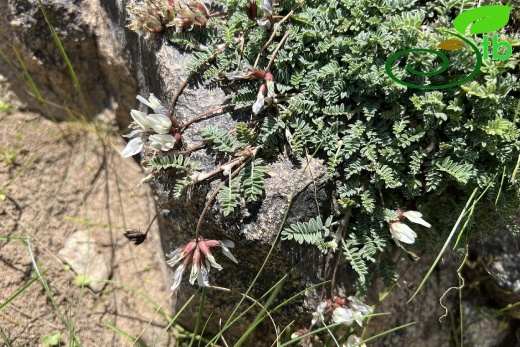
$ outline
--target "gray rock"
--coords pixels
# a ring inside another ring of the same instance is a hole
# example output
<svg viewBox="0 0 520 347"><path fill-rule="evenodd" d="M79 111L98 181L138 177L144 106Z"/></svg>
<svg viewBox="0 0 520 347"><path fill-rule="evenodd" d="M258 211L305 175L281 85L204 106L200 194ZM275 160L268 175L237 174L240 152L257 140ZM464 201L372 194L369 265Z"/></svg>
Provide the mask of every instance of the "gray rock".
<svg viewBox="0 0 520 347"><path fill-rule="evenodd" d="M488 238L484 243L482 249L482 255L484 260L484 264L489 264L485 267L489 273L503 289L514 292L520 296L520 263L518 257L520 246L520 234L513 234L507 230L498 230L493 236Z"/></svg>
<svg viewBox="0 0 520 347"><path fill-rule="evenodd" d="M63 248L58 253L59 257L70 266L73 271L78 275L85 275L89 282L88 286L95 292L101 292L110 276L110 271L102 253L97 253L95 242L89 232L81 230L71 235L67 240Z"/></svg>
<svg viewBox="0 0 520 347"><path fill-rule="evenodd" d="M84 99L77 92L68 68L53 38L50 30L36 1L26 0L6 0L0 12L0 49L9 63L2 61L0 68L1 79L28 110L37 111L52 119L62 120L71 118L71 114L54 104L68 107L72 110L79 110L86 118L93 117L106 108L115 109L117 123L121 126L128 125L131 120L129 113L130 109L138 105L135 97L137 90L135 67L131 62L126 40L120 40L127 34L125 27L111 21L98 1L60 0L42 0L47 14L75 71ZM32 95L35 91L30 88L17 54L30 75L48 108L44 106Z"/></svg>

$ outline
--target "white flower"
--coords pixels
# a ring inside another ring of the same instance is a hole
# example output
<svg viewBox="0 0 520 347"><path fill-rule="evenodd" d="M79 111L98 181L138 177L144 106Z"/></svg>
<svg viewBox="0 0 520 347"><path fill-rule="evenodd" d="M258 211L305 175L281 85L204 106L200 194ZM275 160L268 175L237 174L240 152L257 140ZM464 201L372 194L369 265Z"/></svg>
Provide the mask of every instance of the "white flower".
<svg viewBox="0 0 520 347"><path fill-rule="evenodd" d="M341 307L339 307L333 310L332 317L333 321L337 323L343 323L348 326L349 326L353 323L354 319L354 314L352 310L347 308Z"/></svg>
<svg viewBox="0 0 520 347"><path fill-rule="evenodd" d="M402 213L403 217L404 216L410 221L414 223L422 225L428 228L432 227L431 226L431 224L430 224L423 219L422 220L422 215L420 212L416 211L407 211Z"/></svg>
<svg viewBox="0 0 520 347"><path fill-rule="evenodd" d="M122 136L124 137L131 138L131 139L127 144L124 149L121 153L122 157L130 157L141 152L144 146L144 143L143 138L145 138L145 136L142 130L136 129L137 130L133 130L130 134L124 135Z"/></svg>
<svg viewBox="0 0 520 347"><path fill-rule="evenodd" d="M175 143L175 140L173 136L168 134L167 135L155 134L149 137L150 142L150 146L163 151L167 151L173 148Z"/></svg>
<svg viewBox="0 0 520 347"><path fill-rule="evenodd" d="M348 299L348 305L352 311L354 320L361 326L363 326L361 321L365 318L364 315L372 313L372 308L362 302L357 298L353 296L350 296L346 299Z"/></svg>
<svg viewBox="0 0 520 347"><path fill-rule="evenodd" d="M327 306L327 302L323 302L321 303L320 303L316 310L313 314L312 323L312 325L315 325L318 321L320 322L324 322L324 317L323 313L325 309Z"/></svg>
<svg viewBox="0 0 520 347"><path fill-rule="evenodd" d="M159 134L166 134L169 132L172 125L170 118L164 115L160 114L149 114L146 118L148 122L153 129L153 130Z"/></svg>
<svg viewBox="0 0 520 347"><path fill-rule="evenodd" d="M135 122L142 129L135 129L129 134L122 136L133 139L127 143L125 149L121 152L122 157L130 157L141 152L147 139L146 136L146 131L153 129L148 121L146 113L135 110L131 110L131 116Z"/></svg>
<svg viewBox="0 0 520 347"><path fill-rule="evenodd" d="M136 98L140 101L145 104L149 107L153 109L155 113L161 114L167 116L167 110L162 104L159 99L155 97L153 93L150 93L149 99L147 100L143 97L139 95Z"/></svg>
<svg viewBox="0 0 520 347"><path fill-rule="evenodd" d="M347 338L346 345L343 345L343 347L366 347L366 346L358 336L354 334L352 334Z"/></svg>
<svg viewBox="0 0 520 347"><path fill-rule="evenodd" d="M349 307L353 309L355 311L357 311L363 314L368 314L372 313L372 309L369 305L365 304L362 302L357 298L353 296L349 296L347 299L349 300Z"/></svg>
<svg viewBox="0 0 520 347"><path fill-rule="evenodd" d="M205 265L207 266L201 266L200 271L199 271L197 276L197 280L199 287L203 287L202 286L206 287L210 287L209 280L209 275L208 277L209 269L209 265Z"/></svg>
<svg viewBox="0 0 520 347"><path fill-rule="evenodd" d="M393 238L408 244L413 244L417 235L412 229L402 222L396 221L389 223L389 228Z"/></svg>

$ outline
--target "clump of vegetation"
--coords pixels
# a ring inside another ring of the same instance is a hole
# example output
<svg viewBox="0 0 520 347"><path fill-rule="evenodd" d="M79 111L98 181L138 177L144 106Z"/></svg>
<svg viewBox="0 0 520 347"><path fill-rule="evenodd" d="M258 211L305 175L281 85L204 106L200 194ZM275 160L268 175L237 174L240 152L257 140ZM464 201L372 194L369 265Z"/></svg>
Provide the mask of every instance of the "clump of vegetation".
<svg viewBox="0 0 520 347"><path fill-rule="evenodd" d="M335 195L342 216L320 216L286 228L282 238L318 246L324 252L341 251L358 275L356 287L359 296L365 294L375 277L382 277L386 285L394 283L396 263L389 252L399 246L414 259L416 253L435 252L438 246L458 232L458 238L481 237L503 224L517 233L513 218L520 205L519 185L516 178L520 162L519 119L520 103L515 52L509 60L483 60L480 70L471 81L452 88L438 89L410 88L390 78L385 68L388 58L397 52L415 48L434 48L451 37L452 21L462 12L487 3L473 1L445 1L420 3L414 0L370 0L282 1L275 7L272 1L227 0L220 11L211 14L210 6L191 1L175 1L175 5L151 0L143 4L155 16L157 29L147 31L167 33L172 43L199 51L189 65L191 74L200 73L208 81L217 79L232 84L238 89L232 103L251 107L253 118L250 123L238 123L234 133L211 126L203 131L204 143L186 151L174 147L162 148L144 165L151 170L148 180L167 171L177 176L176 197L180 196L186 186L220 173L230 176L218 189L218 199L223 215L231 213L239 204L240 195L247 201L257 201L262 192L266 169L260 159L278 154L282 145L288 144L294 157L314 152L326 161L328 177L338 183ZM392 65L392 72L402 80L416 85L437 86L463 79L473 71L477 60L471 46L447 52L450 64L446 72L429 77L411 74L406 64L419 71L436 71L440 65L437 55L411 54ZM215 151L231 155L233 159L209 174L195 172L186 155L209 144ZM519 35L498 29L498 38L514 47L519 45ZM171 136L182 135L183 125L176 126L171 114L176 96L168 113L172 125L166 132ZM468 33L467 38L480 47L481 38ZM414 230L404 223L404 219L422 225ZM200 10L195 17L186 15L185 8ZM173 11L166 16L163 9L168 6ZM169 26L176 26L175 32L167 32Z"/></svg>

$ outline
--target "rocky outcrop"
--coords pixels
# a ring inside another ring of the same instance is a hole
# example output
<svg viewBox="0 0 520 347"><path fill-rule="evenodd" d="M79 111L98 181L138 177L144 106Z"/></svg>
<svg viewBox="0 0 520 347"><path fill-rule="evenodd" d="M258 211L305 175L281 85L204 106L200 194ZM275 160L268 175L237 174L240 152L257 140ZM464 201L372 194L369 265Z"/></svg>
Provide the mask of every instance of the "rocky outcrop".
<svg viewBox="0 0 520 347"><path fill-rule="evenodd" d="M16 104L29 110L36 111L52 119L61 120L83 117L93 117L105 108L115 109L117 123L121 126L128 125L131 120L129 110L136 105L137 81L136 77L138 69L128 46L130 42L125 38L131 33L118 22L111 21L98 1L62 0L46 0L42 1L48 17L74 70L77 82L72 78L71 73L36 1L22 0L6 0L0 12L0 51L2 55L0 70L3 84L7 84L10 91L14 93ZM124 12L120 12L119 16L124 18Z"/></svg>
<svg viewBox="0 0 520 347"><path fill-rule="evenodd" d="M239 301L246 298L240 312L260 298L265 304L273 286L277 296L272 308L313 285L329 279L335 258L325 256L315 249L298 246L295 242L281 242L277 239L287 208L291 204L285 225L299 221L306 221L320 213L325 216L336 213L331 198L333 182L326 178L324 165L320 159L290 158L281 147L281 154L267 161L269 173L262 202L245 205L231 216L223 217L214 206L202 221L201 236L210 239L231 239L237 246L231 251L240 263L234 264L215 250L214 254L224 270L210 272L210 283L222 289L207 290L203 322L209 317L205 332L216 333ZM48 0L43 3L75 71L90 113L94 115L104 108L117 108L117 124L124 129L130 120L129 110L138 106L135 96L153 93L166 104L188 75L186 65L192 55L169 44L166 35L160 35L144 40L124 27L126 19L126 1L96 1ZM58 119L66 119L70 114L49 104L50 114L27 90L26 80L20 77L21 66L12 47L16 50L43 98L49 102L82 108L83 101L76 92L67 67L58 50L40 10L33 2L9 0L0 15L0 50L17 69L13 70L9 64L0 64L0 72L8 82L11 89L26 106ZM406 303L433 261L425 257L412 265L404 259L399 263L398 272L404 274L395 290L378 307L376 312L390 312L391 316L374 317L365 338L414 320L420 323L374 341L371 345L448 346L451 340L448 318L438 323L444 311L438 300L447 289L458 284L456 270L461 260L446 259L445 265L439 265L423 290L411 303ZM160 217L162 253L168 253L192 240L200 215L208 198L220 182L221 178L199 183L180 199L174 200L165 207ZM175 117L182 122L229 101L231 91L216 85L206 85L195 78L180 96L175 109ZM309 326L312 311L316 308L322 296L329 296L330 289L325 285L297 297L271 315L281 330L291 322L293 330ZM230 129L239 121L249 119L250 113L233 112L214 115L195 123L183 133L183 141L187 147L201 142L200 130L210 124ZM514 291L517 285L516 268L507 269L514 263L514 250L509 250L510 258L503 258L495 269L498 282L508 284L508 288ZM249 325L262 310L257 305L224 333L227 343L232 344L240 339ZM268 346L275 340L276 330L268 317L244 345L251 346ZM159 207L171 199L173 185L171 177L164 176L152 183ZM335 280L337 295L352 295L352 274L342 265ZM193 152L192 160L202 163L199 171L209 171L223 161L208 150ZM195 325L200 295L196 295L178 319L191 330ZM197 288L187 283L187 273L178 293L178 308L188 301ZM376 303L382 286L378 283L366 299L367 304ZM253 287L249 287L260 268L263 269ZM269 253L268 260L262 268L264 260Z"/></svg>

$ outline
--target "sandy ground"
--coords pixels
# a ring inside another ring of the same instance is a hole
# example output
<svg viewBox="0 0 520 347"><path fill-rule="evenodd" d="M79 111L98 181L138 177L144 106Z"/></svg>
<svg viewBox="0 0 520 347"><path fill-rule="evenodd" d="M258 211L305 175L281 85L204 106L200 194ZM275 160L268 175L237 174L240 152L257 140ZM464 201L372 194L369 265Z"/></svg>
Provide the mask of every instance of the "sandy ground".
<svg viewBox="0 0 520 347"><path fill-rule="evenodd" d="M9 115L0 113L0 192L7 187L0 197L0 327L12 346L41 346L43 337L54 332L61 332L61 345L69 345L68 331L40 281L36 281L4 308L4 303L36 274L29 251L42 270L62 315L73 324L76 335L83 346L131 346L132 342L107 327L107 322L133 337L142 334L141 341L151 346L167 325L166 319L155 313L153 305L139 295L139 291L146 294L159 305L170 297L161 270L164 255L157 252L154 244L158 241L155 235L142 245L136 247L122 236L127 227L144 230L153 216L153 204L147 188L135 189L136 185L143 176L135 160L120 157L119 152L124 146L123 140L116 134L100 139L93 127L76 122L56 124L35 114L14 113ZM99 294L78 286L76 274L57 255L69 236L77 230L87 230L99 251L103 254L111 272L110 281ZM160 346L174 345L172 335L166 332L160 341ZM164 310L171 314L166 301ZM28 238L28 243L20 238ZM27 162L27 168L21 172Z"/></svg>

